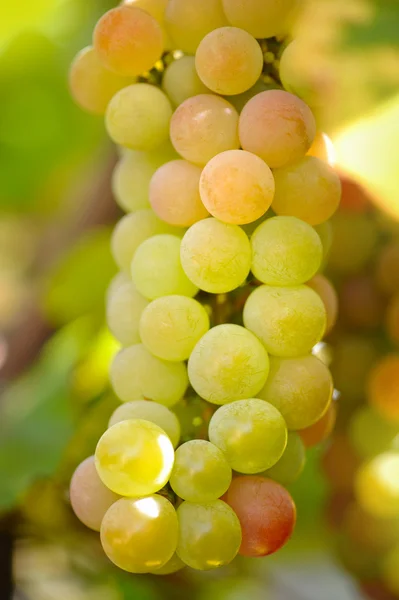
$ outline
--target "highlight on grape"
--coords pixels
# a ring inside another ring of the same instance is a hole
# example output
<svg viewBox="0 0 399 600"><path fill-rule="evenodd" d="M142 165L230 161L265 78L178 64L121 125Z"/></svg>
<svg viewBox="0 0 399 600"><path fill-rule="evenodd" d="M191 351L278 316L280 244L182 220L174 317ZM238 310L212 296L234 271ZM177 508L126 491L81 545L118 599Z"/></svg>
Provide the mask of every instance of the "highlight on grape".
<svg viewBox="0 0 399 600"><path fill-rule="evenodd" d="M287 487L299 478L305 465L307 449L328 439L337 415L332 374L317 349L337 319L337 298L332 284L323 274L331 241L329 220L338 208L342 182L329 161L313 112L302 96L297 72L292 72L286 62L295 49L291 34L297 1L177 0L125 0L102 16L94 28L92 44L80 52L70 68L71 96L84 110L104 116L107 133L120 149L112 183L116 203L126 213L115 226L110 249L120 273L111 283L106 300L107 326L121 346L110 367L111 385L121 404L112 415L93 455L78 466L71 482L70 497L75 515L87 526L99 532L104 553L117 567L128 572L168 575L186 567L209 571L231 563L237 555L259 557L275 553L288 542L296 523L296 507ZM383 470L398 467L388 450L379 461L366 466L359 476L358 498L366 505L369 484L382 491L371 503L377 518L385 506L394 513L399 501L396 489L382 490ZM381 413L395 412L389 402L379 398L387 376L384 370L373 377L372 402ZM391 286L389 272L392 251L380 267L379 279ZM365 241L351 259L358 264L371 248ZM186 419L200 418L203 429L182 427ZM390 317L392 335L399 335L396 316ZM197 417L186 417L192 407L200 407ZM390 573L397 556L393 554L385 569ZM283 55L284 74L279 73L279 60ZM341 259L333 248L335 266Z"/></svg>

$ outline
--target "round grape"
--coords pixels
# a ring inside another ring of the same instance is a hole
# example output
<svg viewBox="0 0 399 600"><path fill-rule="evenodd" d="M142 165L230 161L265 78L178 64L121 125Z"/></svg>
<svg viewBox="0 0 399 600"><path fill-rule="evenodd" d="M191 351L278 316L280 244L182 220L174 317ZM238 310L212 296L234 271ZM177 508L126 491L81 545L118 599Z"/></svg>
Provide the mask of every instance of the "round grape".
<svg viewBox="0 0 399 600"><path fill-rule="evenodd" d="M290 21L298 4L298 0L222 0L224 11L229 22L236 27L240 27L250 33L256 38L267 38L275 36L281 36L289 32Z"/></svg>
<svg viewBox="0 0 399 600"><path fill-rule="evenodd" d="M335 289L330 281L322 274L316 274L313 278L306 283L306 285L312 288L320 297L326 309L326 326L325 335L327 335L333 328L336 322L338 314L338 297Z"/></svg>
<svg viewBox="0 0 399 600"><path fill-rule="evenodd" d="M139 327L140 318L144 309L148 306L148 301L136 291L133 284L130 282L120 286L108 297L107 304L107 324L112 334L122 345L127 346L135 344L140 342Z"/></svg>
<svg viewBox="0 0 399 600"><path fill-rule="evenodd" d="M321 418L312 425L300 431L300 435L306 447L309 448L316 446L326 441L332 433L336 422L337 414L337 407L335 402L331 402L328 409Z"/></svg>
<svg viewBox="0 0 399 600"><path fill-rule="evenodd" d="M172 104L176 107L183 103L187 99L197 95L209 93L210 90L204 85L198 76L195 66L195 58L192 56L183 56L169 64L164 73L162 84L162 88L169 98Z"/></svg>
<svg viewBox="0 0 399 600"><path fill-rule="evenodd" d="M175 553L169 561L162 567L151 572L152 574L157 575L169 575L181 570L186 566L180 558Z"/></svg>
<svg viewBox="0 0 399 600"><path fill-rule="evenodd" d="M289 432L287 439L287 446L282 456L275 465L260 475L274 480L283 485L288 485L293 483L298 479L304 470L306 459L306 453L305 446L300 435L296 432Z"/></svg>

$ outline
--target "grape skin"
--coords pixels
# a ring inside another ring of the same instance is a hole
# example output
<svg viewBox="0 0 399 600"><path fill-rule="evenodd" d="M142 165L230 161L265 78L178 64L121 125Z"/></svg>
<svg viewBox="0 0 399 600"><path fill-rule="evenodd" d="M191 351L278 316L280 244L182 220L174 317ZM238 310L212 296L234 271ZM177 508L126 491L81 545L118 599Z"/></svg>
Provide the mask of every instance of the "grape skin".
<svg viewBox="0 0 399 600"><path fill-rule="evenodd" d="M192 56L183 56L169 64L164 73L162 84L163 89L169 98L172 104L176 107L183 103L186 99L202 94L206 94L210 91L203 83L198 76L195 66L195 58Z"/></svg>
<svg viewBox="0 0 399 600"><path fill-rule="evenodd" d="M135 344L140 342L139 329L139 324L142 313L148 304L148 301L137 292L131 282L121 285L110 295L107 301L107 324L111 332L114 336L122 345L127 346Z"/></svg>
<svg viewBox="0 0 399 600"><path fill-rule="evenodd" d="M313 278L306 283L306 285L312 288L320 297L326 309L326 326L325 335L327 335L333 328L336 322L338 314L338 297L335 289L330 281L322 274L316 274Z"/></svg>
<svg viewBox="0 0 399 600"><path fill-rule="evenodd" d="M281 36L287 34L289 30L290 21L298 4L298 0L222 0L225 13L228 20L234 26L243 28L256 38L267 38L275 36Z"/></svg>
<svg viewBox="0 0 399 600"><path fill-rule="evenodd" d="M306 447L309 448L316 446L326 441L330 437L335 425L337 417L337 409L336 402L331 402L327 410L321 418L312 425L300 431L300 435Z"/></svg>
<svg viewBox="0 0 399 600"><path fill-rule="evenodd" d="M287 446L280 460L272 467L260 475L269 478L283 485L288 485L294 483L300 476L304 469L306 461L306 453L305 446L300 435L296 432L289 431L287 439Z"/></svg>

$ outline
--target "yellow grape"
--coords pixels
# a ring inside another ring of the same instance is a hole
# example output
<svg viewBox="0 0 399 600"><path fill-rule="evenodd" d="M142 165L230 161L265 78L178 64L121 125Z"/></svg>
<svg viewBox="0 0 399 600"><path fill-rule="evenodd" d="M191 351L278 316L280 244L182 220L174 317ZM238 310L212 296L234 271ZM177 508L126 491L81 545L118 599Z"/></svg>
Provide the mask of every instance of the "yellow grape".
<svg viewBox="0 0 399 600"><path fill-rule="evenodd" d="M330 281L323 274L317 274L305 284L310 287L319 295L323 302L326 310L327 321L325 335L327 335L333 328L336 322L338 314L338 297L335 289Z"/></svg>
<svg viewBox="0 0 399 600"><path fill-rule="evenodd" d="M198 76L195 65L195 58L192 56L184 56L173 61L165 70L162 82L163 89L169 98L172 104L176 107L189 98L201 94L205 94L210 91L203 83Z"/></svg>
<svg viewBox="0 0 399 600"><path fill-rule="evenodd" d="M151 572L152 574L157 575L169 575L181 570L186 566L180 558L175 553L169 561L162 567Z"/></svg>
<svg viewBox="0 0 399 600"><path fill-rule="evenodd" d="M292 17L294 16L295 10L299 4L298 0L222 0L225 13L228 20L234 26L243 28L256 38L267 38L275 36L281 36L287 34L289 30Z"/></svg>
<svg viewBox="0 0 399 600"><path fill-rule="evenodd" d="M399 517L399 452L387 452L379 455L363 465L358 471L355 482L355 489L358 502L366 511L375 516L384 518Z"/></svg>
<svg viewBox="0 0 399 600"><path fill-rule="evenodd" d="M107 324L112 334L122 345L127 346L140 342L139 329L139 324L142 313L148 304L148 301L136 291L132 283L128 282L119 286L108 298L106 309Z"/></svg>

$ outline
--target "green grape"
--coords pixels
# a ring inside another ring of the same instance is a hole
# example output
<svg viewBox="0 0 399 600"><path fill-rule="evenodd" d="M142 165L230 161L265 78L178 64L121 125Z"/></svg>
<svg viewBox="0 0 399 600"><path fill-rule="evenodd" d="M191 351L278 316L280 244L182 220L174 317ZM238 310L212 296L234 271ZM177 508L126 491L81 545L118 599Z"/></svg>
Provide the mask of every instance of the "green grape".
<svg viewBox="0 0 399 600"><path fill-rule="evenodd" d="M181 498L190 502L205 503L214 501L221 497L228 489L232 478L231 468L220 449L208 441L202 440L191 440L182 445L176 450L174 467L170 479L170 484L174 492Z"/></svg>
<svg viewBox="0 0 399 600"><path fill-rule="evenodd" d="M315 107L319 107L320 103L320 93L324 91L324 82L318 70L310 69L306 44L302 45L300 41L297 39L288 44L281 55L279 65L279 70L280 78L284 88L289 92L298 96L311 106Z"/></svg>
<svg viewBox="0 0 399 600"><path fill-rule="evenodd" d="M376 412L372 408L366 407L362 407L355 412L350 421L348 435L354 449L359 457L369 459L377 455L392 449L399 450L399 424L391 423L385 420Z"/></svg>
<svg viewBox="0 0 399 600"><path fill-rule="evenodd" d="M111 240L111 251L114 259L119 268L125 272L130 273L131 262L136 251L142 242L151 237L158 234L169 233L177 233L179 230L160 220L151 209L143 209L136 212L124 216L117 224L113 232Z"/></svg>
<svg viewBox="0 0 399 600"><path fill-rule="evenodd" d="M369 261L372 257L375 250L378 239L378 230L374 217L368 214L352 214L346 211L335 214L332 220L333 233L331 249L329 255L328 266L330 271L338 274L345 275L359 272Z"/></svg>
<svg viewBox="0 0 399 600"><path fill-rule="evenodd" d="M165 235L156 235L143 242L136 251L131 266L131 272L133 281L138 290L143 296L152 300L167 295L182 295L191 297L196 295L198 288L187 276L182 267L180 256L181 240L177 236L164 234Z"/></svg>
<svg viewBox="0 0 399 600"><path fill-rule="evenodd" d="M205 35L211 31L226 24L226 20L222 7L221 0L203 0L200 2L193 2L185 0L169 0L166 10L165 17L166 29L176 47L188 54L194 54L200 42Z"/></svg>
<svg viewBox="0 0 399 600"><path fill-rule="evenodd" d="M287 442L287 430L285 422L280 412L269 403L258 399L249 399L232 402L219 408L212 417L209 426L209 438L212 443L221 449L232 469L240 473L251 474L260 473L270 468L278 462L283 455Z"/></svg>
<svg viewBox="0 0 399 600"><path fill-rule="evenodd" d="M173 406L183 397L188 385L187 369L183 362L167 362L152 356L142 344L136 344L120 351L116 356L111 366L110 376L112 385L117 396L124 402L134 401L140 399L151 400L168 407Z"/></svg>
<svg viewBox="0 0 399 600"><path fill-rule="evenodd" d="M275 36L281 36L288 33L291 20L298 4L298 0L222 0L224 11L229 22L236 27L240 27L250 33L256 38L267 38Z"/></svg>
<svg viewBox="0 0 399 600"><path fill-rule="evenodd" d="M322 339L326 326L326 311L323 303L318 294L308 287L304 285L292 287L275 287L263 285L251 293L245 304L243 313L244 323L247 328L260 338L268 352L274 356L287 357L301 356L309 352L315 344Z"/></svg>
<svg viewBox="0 0 399 600"><path fill-rule="evenodd" d="M107 300L107 324L112 334L122 345L127 346L140 342L139 329L139 324L142 313L149 302L136 291L133 284L130 282L121 285L110 294Z"/></svg>
<svg viewBox="0 0 399 600"><path fill-rule="evenodd" d="M99 477L95 465L94 456L90 456L79 465L73 474L70 485L70 500L72 508L78 519L88 527L96 531L100 531L102 519L111 505L119 499L119 496L106 487Z"/></svg>
<svg viewBox="0 0 399 600"><path fill-rule="evenodd" d="M113 172L112 187L116 201L125 212L132 212L142 209L150 208L149 197L149 186L151 178L159 167L163 164L177 157L177 155L169 142L151 152L144 152L127 150L118 162Z"/></svg>
<svg viewBox="0 0 399 600"><path fill-rule="evenodd" d="M300 285L313 277L320 267L323 253L321 240L312 227L306 223L294 217L274 217L264 221L251 236L252 258L252 265L251 269L256 278L262 282L270 285L283 286Z"/></svg>
<svg viewBox="0 0 399 600"><path fill-rule="evenodd" d="M357 473L355 484L355 489L358 502L365 511L375 516L384 518L399 517L399 452L388 452L379 455L363 465Z"/></svg>
<svg viewBox="0 0 399 600"><path fill-rule="evenodd" d="M187 296L163 296L151 302L141 315L140 324L140 336L143 343L152 354L162 359L170 361L183 361L188 359L194 347L201 337L208 331L210 326L208 314L203 306L197 301Z"/></svg>
<svg viewBox="0 0 399 600"><path fill-rule="evenodd" d="M180 558L175 553L172 557L164 566L157 570L151 571L152 574L157 575L169 575L181 570L186 566Z"/></svg>
<svg viewBox="0 0 399 600"><path fill-rule="evenodd" d="M320 238L322 244L323 250L323 259L322 264L320 270L324 270L328 260L332 244L333 238L333 227L331 221L326 221L314 227Z"/></svg>
<svg viewBox="0 0 399 600"><path fill-rule="evenodd" d="M305 429L318 421L327 411L331 401L333 392L333 383L330 371L326 365L312 354L296 358L284 358L270 357L270 372L264 388L259 392L258 397L274 405L282 414L287 424L288 429L292 430Z"/></svg>
<svg viewBox="0 0 399 600"><path fill-rule="evenodd" d="M276 189L272 207L276 214L296 217L312 225L317 225L329 219L336 211L339 205L341 194L341 185L339 177L335 171L327 162L311 156L307 156L297 162L274 171Z"/></svg>
<svg viewBox="0 0 399 600"><path fill-rule="evenodd" d="M135 400L137 401L128 402L121 404L113 413L109 422L109 428L122 421L134 419L139 419L149 421L156 424L167 434L171 441L174 448L178 445L180 438L180 424L178 419L174 413L166 407L158 403L145 400Z"/></svg>
<svg viewBox="0 0 399 600"><path fill-rule="evenodd" d="M195 391L203 398L211 403L221 405L233 401L255 396L261 390L265 383L269 372L269 359L264 347L252 333L239 325L229 324L223 324L212 328L204 335L195 347L188 362L188 373L190 382Z"/></svg>
<svg viewBox="0 0 399 600"><path fill-rule="evenodd" d="M109 284L108 288L106 292L106 302L108 303L113 295L119 288L131 283L131 280L127 273L123 272L118 272L112 279Z"/></svg>
<svg viewBox="0 0 399 600"><path fill-rule="evenodd" d="M251 248L247 235L239 226L223 223L214 218L208 218L200 221L191 226L184 236L181 245L181 263L185 273L192 282L202 290L212 293L225 293L233 290L241 285L245 280L250 270L251 254Z"/></svg>
<svg viewBox="0 0 399 600"><path fill-rule="evenodd" d="M122 146L135 150L147 151L155 149L167 141L169 132L169 124L172 114L172 107L166 95L159 89L151 84L139 83L124 88L115 94L108 106L106 113L106 127L109 135L114 142Z"/></svg>
<svg viewBox="0 0 399 600"><path fill-rule="evenodd" d="M195 66L195 58L192 56L184 56L172 62L165 70L162 85L164 91L167 95L174 106L177 107L187 99L200 94L205 94L209 92L208 88L204 85L198 76Z"/></svg>
<svg viewBox="0 0 399 600"><path fill-rule="evenodd" d="M203 504L183 502L177 510L179 525L179 535L177 547L177 553L181 560L193 569L202 570L211 570L230 563L237 555L241 542L241 529L239 521L233 510L227 504L220 500Z"/></svg>
<svg viewBox="0 0 399 600"><path fill-rule="evenodd" d="M168 481L173 467L174 457L174 451L171 441L164 431L157 425L149 421L141 419L129 419L115 424L104 433L98 442L95 453L95 462L97 471L104 484L113 491L123 496L142 496L151 494L161 489Z"/></svg>
<svg viewBox="0 0 399 600"><path fill-rule="evenodd" d="M143 498L124 498L115 503L108 511L103 520L101 528L101 542L105 553L112 562L121 569L133 573L148 573L165 566L174 555L178 539L178 519L173 505L165 498L159 495L151 495Z"/></svg>
<svg viewBox="0 0 399 600"><path fill-rule="evenodd" d="M252 222L263 216L269 208L273 198L274 190L274 181L272 172L266 164L257 156L248 152L240 150L230 150L219 154L209 161L202 172L200 180L200 194L203 203L212 216L226 223L235 224L244 224Z"/></svg>
<svg viewBox="0 0 399 600"><path fill-rule="evenodd" d="M239 114L244 107L253 97L262 92L267 91L271 89L279 89L279 86L276 82L272 81L266 83L260 78L250 89L240 94L232 96L229 96L228 100L236 109Z"/></svg>
<svg viewBox="0 0 399 600"><path fill-rule="evenodd" d="M300 436L297 432L289 432L288 435L286 448L280 460L270 469L261 474L284 485L289 485L295 482L301 475L305 466L306 458L306 452L304 444Z"/></svg>
<svg viewBox="0 0 399 600"><path fill-rule="evenodd" d="M239 148L238 129L238 114L234 107L223 98L210 94L200 94L184 101L174 112L170 125L170 136L173 146L180 155L190 162L203 166L212 158L223 151Z"/></svg>
<svg viewBox="0 0 399 600"><path fill-rule="evenodd" d="M234 27L223 27L214 30L206 35L200 43L196 51L195 62L198 75L204 84L213 92L224 95L235 95L245 92L253 86L261 75L263 64L263 57L261 48L257 41L252 36L242 29Z"/></svg>
<svg viewBox="0 0 399 600"><path fill-rule="evenodd" d="M160 167L153 176L150 183L150 189L149 193L151 206L156 214L164 221L172 225L181 226L189 226L200 220L209 216L208 212L201 200L199 189L199 184L201 173L200 168L184 160L176 160L167 163Z"/></svg>

